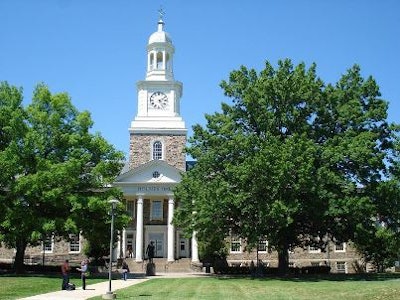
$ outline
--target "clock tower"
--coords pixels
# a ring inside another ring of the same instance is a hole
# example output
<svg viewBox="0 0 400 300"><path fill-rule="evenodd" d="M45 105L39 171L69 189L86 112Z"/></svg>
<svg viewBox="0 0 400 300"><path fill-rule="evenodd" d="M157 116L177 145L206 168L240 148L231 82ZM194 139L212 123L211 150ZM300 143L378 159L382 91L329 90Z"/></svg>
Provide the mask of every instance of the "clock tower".
<svg viewBox="0 0 400 300"><path fill-rule="evenodd" d="M157 31L150 35L147 47L147 68L145 80L137 82L138 100L138 105L137 114L132 122L129 130L130 134L130 170L152 160L162 160L171 165L183 171L185 170L185 158L184 149L186 141L187 130L184 122L180 115L180 102L182 95L182 83L174 79L173 68L173 57L175 49L168 33L164 31L165 24L160 13Z"/></svg>
<svg viewBox="0 0 400 300"><path fill-rule="evenodd" d="M186 144L187 129L183 120L180 115L180 103L182 95L182 83L174 79L173 64L174 47L171 38L164 30L163 12L161 10L157 31L150 35L147 46L147 63L145 79L137 83L138 103L137 115L132 121L129 129L130 137L129 163L117 178L113 185L122 188L127 210L133 221L123 230L119 253L123 252L123 258L129 253L128 257L133 257L141 269L146 246L153 241L155 245L154 257L165 258L168 262L174 262L176 258L190 258L198 263L197 241L192 242L185 237L181 229L175 227L172 222L175 209L174 187L181 181L182 173L186 171L186 162L184 148Z"/></svg>

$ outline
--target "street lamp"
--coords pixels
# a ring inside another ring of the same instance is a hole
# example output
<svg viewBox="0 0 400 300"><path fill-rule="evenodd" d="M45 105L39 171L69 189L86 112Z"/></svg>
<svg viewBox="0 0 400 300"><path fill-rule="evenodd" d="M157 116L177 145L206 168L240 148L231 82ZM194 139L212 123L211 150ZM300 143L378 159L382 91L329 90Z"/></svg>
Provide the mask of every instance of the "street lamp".
<svg viewBox="0 0 400 300"><path fill-rule="evenodd" d="M111 287L112 273L112 261L113 247L113 243L114 223L114 217L115 217L114 213L116 206L119 202L119 201L115 199L112 199L107 202L111 204L111 228L110 247L110 252L109 271L109 289L106 294L104 294L102 298L105 299L115 299L116 295L112 293Z"/></svg>

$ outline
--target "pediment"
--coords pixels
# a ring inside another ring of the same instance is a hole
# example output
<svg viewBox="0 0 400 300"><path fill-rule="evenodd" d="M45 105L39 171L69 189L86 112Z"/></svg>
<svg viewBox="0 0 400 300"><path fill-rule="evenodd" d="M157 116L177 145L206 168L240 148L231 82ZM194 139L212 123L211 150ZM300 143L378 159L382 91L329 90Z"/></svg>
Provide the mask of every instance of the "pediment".
<svg viewBox="0 0 400 300"><path fill-rule="evenodd" d="M116 179L114 184L118 186L119 185L133 184L156 183L179 183L181 180L181 173L182 171L169 164L162 160L153 160L119 175ZM156 178L156 172L160 175Z"/></svg>

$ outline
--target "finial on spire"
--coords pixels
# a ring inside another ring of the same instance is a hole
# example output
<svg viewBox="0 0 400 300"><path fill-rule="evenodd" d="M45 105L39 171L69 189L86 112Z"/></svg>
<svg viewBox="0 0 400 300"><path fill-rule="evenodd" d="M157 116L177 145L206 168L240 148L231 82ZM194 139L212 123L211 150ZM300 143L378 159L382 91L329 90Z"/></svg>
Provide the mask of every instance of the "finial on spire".
<svg viewBox="0 0 400 300"><path fill-rule="evenodd" d="M165 13L162 7L162 5L158 11L159 14L158 29L159 32L164 30L164 22L163 20Z"/></svg>
<svg viewBox="0 0 400 300"><path fill-rule="evenodd" d="M165 11L163 9L161 5L159 10L158 10L160 22L161 20L162 22L165 14Z"/></svg>

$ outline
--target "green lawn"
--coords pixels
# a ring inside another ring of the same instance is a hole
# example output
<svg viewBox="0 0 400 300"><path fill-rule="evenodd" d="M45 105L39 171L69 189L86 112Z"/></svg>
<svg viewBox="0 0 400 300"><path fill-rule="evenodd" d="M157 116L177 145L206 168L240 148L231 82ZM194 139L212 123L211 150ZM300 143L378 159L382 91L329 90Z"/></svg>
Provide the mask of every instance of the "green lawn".
<svg viewBox="0 0 400 300"><path fill-rule="evenodd" d="M62 280L61 276L41 276L37 275L33 276L8 276L0 276L0 300L16 299L35 295L59 290L61 289ZM87 278L87 284L92 284L106 280L104 279L95 279ZM81 282L80 278L76 277L75 278L71 278L70 282L74 283L77 286L81 286Z"/></svg>
<svg viewBox="0 0 400 300"><path fill-rule="evenodd" d="M173 299L264 299L274 300L279 299L285 300L296 299L303 300L321 299L328 300L332 299L349 300L359 299L390 300L400 299L400 278L396 276L386 276L372 275L367 277L356 275L354 276L335 276L291 278L265 278L261 279L241 278L204 277L196 278L155 278L140 284L134 285L128 288L116 291L117 299L160 299L164 300ZM61 278L52 276L0 276L0 300L13 299L59 290L61 285ZM88 278L87 284L93 284L106 279ZM80 278L75 277L70 280L78 286L82 285ZM95 297L94 299L101 299L101 297Z"/></svg>
<svg viewBox="0 0 400 300"><path fill-rule="evenodd" d="M155 278L140 284L121 290L116 291L117 299L161 299L165 300L172 299L250 299L267 299L271 300L280 299L285 300L296 299L303 300L322 299L326 300L333 299L347 300L360 299L374 299L389 300L400 299L400 279L390 278L377 278L370 280L365 280L358 278L352 278L343 280L339 278L323 279L312 278L302 279L260 279L240 278L222 278L211 277L207 278L181 278L177 279L169 278ZM101 299L101 297L90 298L93 299Z"/></svg>

